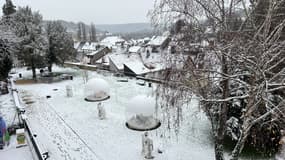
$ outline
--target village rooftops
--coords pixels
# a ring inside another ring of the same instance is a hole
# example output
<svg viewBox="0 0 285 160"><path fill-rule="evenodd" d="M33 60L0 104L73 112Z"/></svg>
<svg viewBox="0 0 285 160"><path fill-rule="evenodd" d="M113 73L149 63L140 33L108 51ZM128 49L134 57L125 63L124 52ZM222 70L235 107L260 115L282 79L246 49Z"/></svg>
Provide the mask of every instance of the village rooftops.
<svg viewBox="0 0 285 160"><path fill-rule="evenodd" d="M116 36L109 36L111 37L107 37L103 39L100 43L102 44L100 45L104 45L108 47L109 47L117 45L118 43L122 43L126 41L120 37Z"/></svg>
<svg viewBox="0 0 285 160"><path fill-rule="evenodd" d="M82 50L86 50L93 51L97 50L97 49L99 45L99 43L93 42L86 42L82 48Z"/></svg>
<svg viewBox="0 0 285 160"><path fill-rule="evenodd" d="M82 51L82 49L86 42L77 42L74 44L74 48L78 51Z"/></svg>
<svg viewBox="0 0 285 160"><path fill-rule="evenodd" d="M109 59L113 62L117 69L122 70L124 69L124 63L132 61L136 61L141 58L139 56L138 54L130 54L118 53L114 53L109 55L108 54Z"/></svg>
<svg viewBox="0 0 285 160"><path fill-rule="evenodd" d="M104 50L108 49L108 47L101 47L101 48L97 50L90 53L85 54L88 56L93 56L97 54L98 54Z"/></svg>
<svg viewBox="0 0 285 160"><path fill-rule="evenodd" d="M80 44L80 42L75 42L74 45L74 49L78 49L78 48Z"/></svg>
<svg viewBox="0 0 285 160"><path fill-rule="evenodd" d="M129 52L132 53L138 53L141 48L140 46L133 46L129 48Z"/></svg>
<svg viewBox="0 0 285 160"><path fill-rule="evenodd" d="M115 54L111 54L108 56L110 60L115 65L118 70L122 70L126 67L130 70L136 75L141 75L146 74L152 72L159 71L164 69L164 65L158 62L159 61L151 61L153 62L152 64L150 59L147 64L146 62L145 64L140 55L141 54L133 53L126 54L118 53L113 53Z"/></svg>
<svg viewBox="0 0 285 160"><path fill-rule="evenodd" d="M157 37L153 37L150 41L150 42L146 44L149 46L161 46L167 41L168 37L169 36L155 36Z"/></svg>
<svg viewBox="0 0 285 160"><path fill-rule="evenodd" d="M141 60L137 60L135 61L129 61L125 63L124 62L125 67L127 67L132 71L134 71L132 72L136 74L134 75L143 75L151 72L155 72L158 71L163 70L163 66L162 65L160 66L161 65L156 65L156 67L152 69L146 67Z"/></svg>

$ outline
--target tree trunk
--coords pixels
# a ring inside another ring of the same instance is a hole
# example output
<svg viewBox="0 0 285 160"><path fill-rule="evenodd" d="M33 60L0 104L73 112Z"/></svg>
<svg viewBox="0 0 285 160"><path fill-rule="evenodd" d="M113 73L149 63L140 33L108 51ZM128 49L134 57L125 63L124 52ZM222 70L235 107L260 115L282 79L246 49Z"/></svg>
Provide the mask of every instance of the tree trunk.
<svg viewBox="0 0 285 160"><path fill-rule="evenodd" d="M33 65L32 68L33 79L36 80L36 69Z"/></svg>
<svg viewBox="0 0 285 160"><path fill-rule="evenodd" d="M242 131L242 132L237 143L236 144L234 150L232 152L231 159L229 160L238 160L240 154L243 149L246 139L247 135L246 137L247 133L244 132L246 131Z"/></svg>
<svg viewBox="0 0 285 160"><path fill-rule="evenodd" d="M240 137L239 137L238 141L235 146L234 150L232 151L232 155L230 160L238 160L240 154L244 147L245 142L249 133L250 129L253 125L254 124L250 122L252 121L247 117L251 117L252 112L253 114L252 106L254 106L254 100L256 95L254 94L252 90L249 91L250 97L248 99L248 103L246 107L247 109L245 114L244 112L243 118L244 116L243 123L241 133ZM250 81L251 83L255 82L255 78L253 77L252 76Z"/></svg>
<svg viewBox="0 0 285 160"><path fill-rule="evenodd" d="M216 160L224 160L223 151L223 146L224 136L226 125L228 109L228 102L223 102L220 107L218 115L219 113L218 119L217 136L215 136L215 154ZM229 90L228 79L227 79L222 82L223 94L223 99L228 98L229 96ZM223 54L222 59L222 69L223 73L227 74L228 72L228 68L226 62L226 58Z"/></svg>
<svg viewBox="0 0 285 160"><path fill-rule="evenodd" d="M51 74L52 70L52 64L49 64L48 69L48 70Z"/></svg>
<svg viewBox="0 0 285 160"><path fill-rule="evenodd" d="M222 144L223 140L223 139L216 137L215 140L215 145L214 143L215 147L215 160L224 160L223 149L223 142Z"/></svg>

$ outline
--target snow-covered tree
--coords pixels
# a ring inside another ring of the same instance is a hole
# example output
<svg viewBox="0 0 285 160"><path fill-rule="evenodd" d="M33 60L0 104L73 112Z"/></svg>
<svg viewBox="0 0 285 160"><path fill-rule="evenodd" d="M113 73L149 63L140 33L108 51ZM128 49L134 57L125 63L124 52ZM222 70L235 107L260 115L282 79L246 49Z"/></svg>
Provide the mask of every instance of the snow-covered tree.
<svg viewBox="0 0 285 160"><path fill-rule="evenodd" d="M82 41L82 29L80 23L78 23L77 26L77 39L78 41Z"/></svg>
<svg viewBox="0 0 285 160"><path fill-rule="evenodd" d="M96 42L97 40L96 33L96 29L94 24L92 23L91 22L90 29L90 33L89 34L91 43L92 42Z"/></svg>
<svg viewBox="0 0 285 160"><path fill-rule="evenodd" d="M57 64L61 65L67 60L71 60L75 58L76 57L76 53L73 47L74 43L71 35L68 33L66 28L58 21L51 21L47 23L46 30L47 38L49 43L49 47L47 55L47 58L48 68L51 73L52 69L52 64Z"/></svg>
<svg viewBox="0 0 285 160"><path fill-rule="evenodd" d="M158 94L166 103L164 106L166 112L174 108L176 111L175 115L169 115L175 117L175 127L179 126L180 117L183 109L181 103L191 99L191 95L196 95L200 100L200 105L207 115L211 123L215 147L215 158L218 160L224 159L223 152L223 144L226 133L236 140L236 144L231 157L234 160L238 159L239 155L247 141L254 142L261 139L257 139L256 128L259 128L259 134L263 134L270 129L276 128L270 131L271 140L278 140L278 133L283 126L277 124L282 121L284 113L284 65L280 65L284 60L284 40L280 38L284 28L285 20L273 21L272 14L282 5L281 1L268 1L270 9L265 12L265 19L259 24L255 23L254 18L255 5L248 6L252 1L228 0L230 1L208 0L161 0L157 2L155 9L151 12L152 22L159 26L172 26L177 22L176 32L172 32L172 43L176 45L176 54L166 56L168 70L165 73L165 80L169 83L166 83L159 88ZM192 48L190 39L186 37L197 32L204 36L204 40L208 41L209 45L201 50L196 55L188 55L182 54ZM205 18L210 21L210 26L205 26ZM233 20L238 22L233 24Z"/></svg>
<svg viewBox="0 0 285 160"><path fill-rule="evenodd" d="M0 80L2 80L8 77L8 74L12 67L13 63L13 58L15 58L17 53L18 53L17 47L21 41L21 39L16 36L13 32L13 27L11 26L14 26L11 19L8 17L11 15L15 12L15 8L11 1L7 0L3 7L3 11L4 15L3 16L0 20L0 69L1 67L0 74Z"/></svg>
<svg viewBox="0 0 285 160"><path fill-rule="evenodd" d="M6 0L6 2L3 6L2 8L3 10L3 14L6 16L10 15L16 12L16 9L14 8L16 8L13 4L11 0Z"/></svg>
<svg viewBox="0 0 285 160"><path fill-rule="evenodd" d="M79 22L78 25L77 35L77 39L80 41L85 41L83 42L87 41L87 39L86 26L83 22Z"/></svg>
<svg viewBox="0 0 285 160"><path fill-rule="evenodd" d="M41 25L42 21L42 17L40 13L38 12L33 12L30 7L26 6L28 7L19 7L16 13L12 16L12 20L15 25L13 27L17 36L21 38L22 40L20 48L21 52L18 54L18 58L24 61L25 65L31 67L33 74L33 78L36 79L36 68L44 67L46 64L45 65L45 60L48 42L44 33Z"/></svg>
<svg viewBox="0 0 285 160"><path fill-rule="evenodd" d="M6 41L2 39L0 39L0 69L1 67L0 74L0 80L6 79L8 76L8 74L12 68L12 61L10 53L9 48L7 45L7 41Z"/></svg>

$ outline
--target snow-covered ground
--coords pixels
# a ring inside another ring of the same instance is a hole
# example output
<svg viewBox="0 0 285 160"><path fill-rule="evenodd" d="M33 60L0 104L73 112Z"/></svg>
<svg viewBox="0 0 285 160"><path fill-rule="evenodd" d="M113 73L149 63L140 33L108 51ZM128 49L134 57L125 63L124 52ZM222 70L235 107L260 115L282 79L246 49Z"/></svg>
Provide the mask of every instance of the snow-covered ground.
<svg viewBox="0 0 285 160"><path fill-rule="evenodd" d="M16 136L11 136L11 138L9 146L5 146L3 150L0 150L0 159L3 160L33 160L34 158L32 152L33 152L30 147L29 145L20 147L21 148L16 148L17 145Z"/></svg>
<svg viewBox="0 0 285 160"><path fill-rule="evenodd" d="M135 83L138 81L130 78L128 82L117 82L119 78L111 76L108 74L99 74L95 72L89 72L89 78L103 78L110 84L110 99L103 103L106 108L107 120L99 120L97 113L97 102L87 102L84 100L85 96L85 85L80 71L76 70L55 68L56 71L73 73L75 76L73 80L64 81L50 84L40 84L16 85L21 91L20 96L31 95L34 103L26 105L28 118L32 128L37 134L40 141L50 153L50 160L127 160L136 160L143 159L141 155L141 132L132 131L126 128L125 124L127 115L126 116L125 108L131 98L141 94L149 95L153 94L154 89L147 86L141 86ZM187 160L191 159L208 160L214 159L214 150L210 137L210 126L207 119L203 113L199 112L197 105L197 101L193 100L191 104L185 108L184 113L185 120L177 137L165 130L166 126L164 122L158 130L150 132L150 136L154 141L154 155L156 160ZM70 98L66 96L66 85L73 86L74 96ZM157 153L157 147L163 145L165 150L162 155ZM29 71L20 70L25 77L30 75ZM52 97L47 99L47 94ZM160 134L165 135L161 138Z"/></svg>

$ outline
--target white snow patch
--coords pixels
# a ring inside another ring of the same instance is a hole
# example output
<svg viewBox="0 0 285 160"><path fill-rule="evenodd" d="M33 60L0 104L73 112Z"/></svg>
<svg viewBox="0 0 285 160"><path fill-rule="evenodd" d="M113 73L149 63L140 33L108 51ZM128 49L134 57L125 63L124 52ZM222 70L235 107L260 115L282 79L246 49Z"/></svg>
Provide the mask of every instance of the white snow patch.
<svg viewBox="0 0 285 160"><path fill-rule="evenodd" d="M101 44L109 47L117 45L115 44L117 43L121 43L126 41L120 37L116 36L109 36L111 37L107 37L101 41Z"/></svg>
<svg viewBox="0 0 285 160"><path fill-rule="evenodd" d="M160 46L167 40L168 36L156 36L158 37L153 37L149 43L148 44L148 45L155 46Z"/></svg>
<svg viewBox="0 0 285 160"><path fill-rule="evenodd" d="M140 46L133 46L129 48L129 52L132 53L138 53L141 48Z"/></svg>
<svg viewBox="0 0 285 160"><path fill-rule="evenodd" d="M155 110L155 98L153 97L148 96L144 95L138 95L130 100L126 108L126 112L135 114L139 115L150 116L154 114Z"/></svg>
<svg viewBox="0 0 285 160"><path fill-rule="evenodd" d="M85 94L88 95L94 95L98 94L102 92L108 94L110 89L109 85L104 79L98 78L93 78L95 79L90 79L87 83L85 87Z"/></svg>

